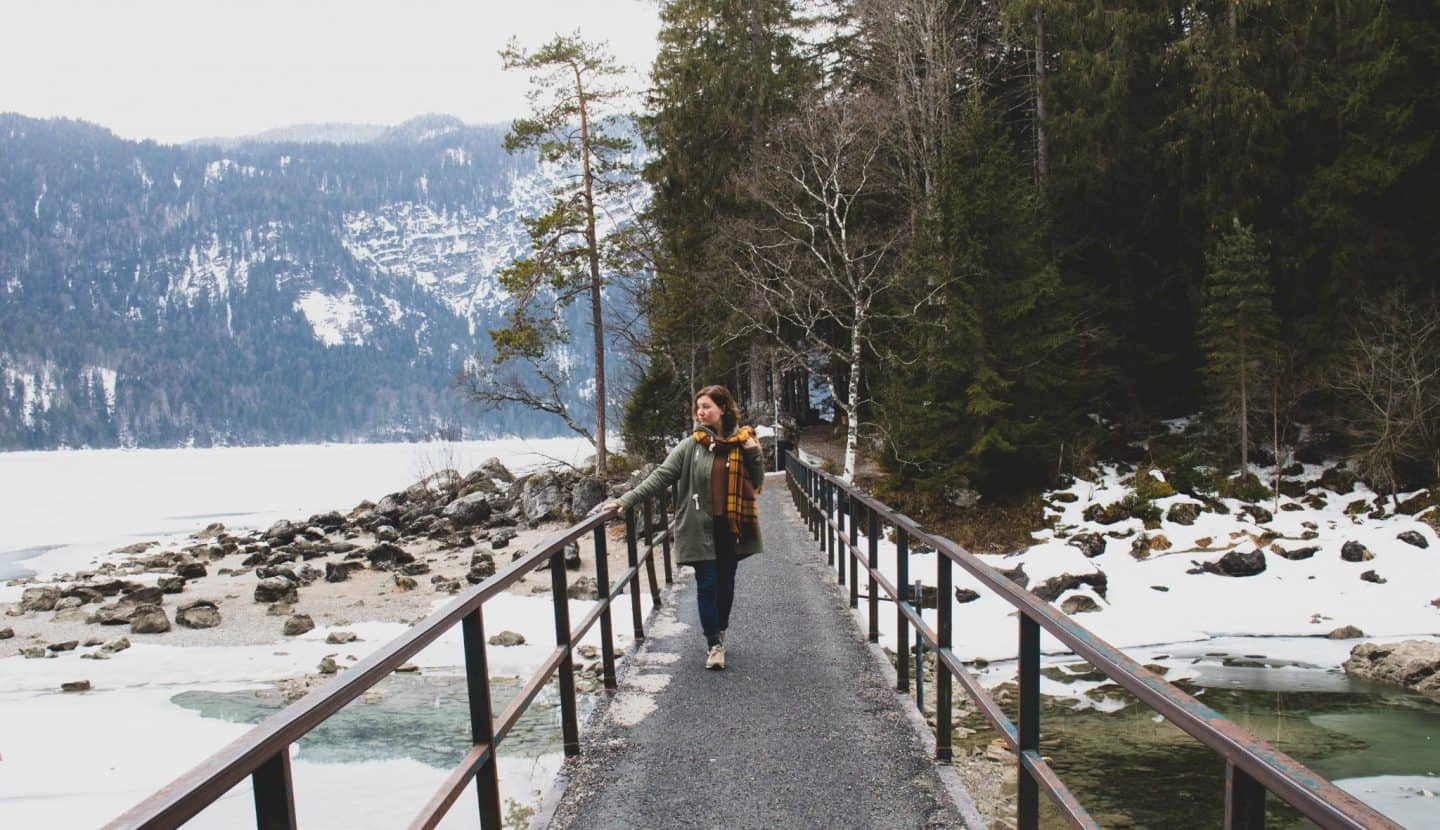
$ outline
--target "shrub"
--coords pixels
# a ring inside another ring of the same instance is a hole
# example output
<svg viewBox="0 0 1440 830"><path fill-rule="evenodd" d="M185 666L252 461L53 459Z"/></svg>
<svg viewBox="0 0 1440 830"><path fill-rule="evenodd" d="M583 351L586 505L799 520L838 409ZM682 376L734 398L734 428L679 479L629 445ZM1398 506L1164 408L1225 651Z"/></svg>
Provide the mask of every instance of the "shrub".
<svg viewBox="0 0 1440 830"><path fill-rule="evenodd" d="M1175 488L1166 480L1160 480L1151 475L1152 467L1142 467L1136 472L1134 480L1134 491L1137 496L1148 501L1175 495Z"/></svg>
<svg viewBox="0 0 1440 830"><path fill-rule="evenodd" d="M1272 497L1272 491L1263 484L1256 475L1251 474L1223 479L1218 489L1220 496L1227 498L1232 498L1247 502L1258 502Z"/></svg>

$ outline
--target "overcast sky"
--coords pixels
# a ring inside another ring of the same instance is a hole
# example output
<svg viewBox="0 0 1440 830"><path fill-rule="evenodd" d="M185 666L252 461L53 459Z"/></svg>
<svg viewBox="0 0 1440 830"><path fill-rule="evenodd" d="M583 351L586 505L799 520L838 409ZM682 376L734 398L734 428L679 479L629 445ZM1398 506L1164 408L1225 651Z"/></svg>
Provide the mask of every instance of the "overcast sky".
<svg viewBox="0 0 1440 830"><path fill-rule="evenodd" d="M503 71L497 53L513 35L529 48L578 28L587 40L608 42L614 56L640 73L647 73L656 48L657 10L650 0L136 0L6 0L0 7L0 111L39 117L68 116L98 123L127 138L177 142L201 137L245 135L298 123L343 122L394 124L423 113L449 113L471 123L507 121L524 111L525 73Z"/></svg>

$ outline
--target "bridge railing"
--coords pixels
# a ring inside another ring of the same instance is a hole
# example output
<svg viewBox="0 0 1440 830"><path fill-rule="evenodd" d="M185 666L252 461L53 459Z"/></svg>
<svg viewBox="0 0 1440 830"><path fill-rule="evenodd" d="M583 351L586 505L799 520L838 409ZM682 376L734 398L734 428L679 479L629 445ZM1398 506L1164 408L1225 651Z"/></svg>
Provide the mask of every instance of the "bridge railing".
<svg viewBox="0 0 1440 830"><path fill-rule="evenodd" d="M787 479L795 504L843 585L848 583L850 608L858 609L861 579L867 583L868 641L879 642L879 603L882 591L896 609L897 690L910 691L910 631L935 655L936 753L940 761L952 758L953 683L958 683L1017 757L1017 817L1020 830L1038 828L1039 791L1044 791L1071 828L1099 828L1040 751L1040 631L1041 627L1120 686L1226 761L1225 826L1231 830L1257 830L1264 827L1266 793L1274 794L1321 828L1401 828L1394 822L1147 669L950 540L925 531L915 521L791 453L786 462ZM953 569L957 565L1018 610L1018 724L1011 719L953 653ZM934 628L925 623L909 584L909 558L912 541L937 550L937 610ZM880 570L878 543L886 527L895 529L896 581L892 584ZM865 550L861 550L860 523L865 524Z"/></svg>
<svg viewBox="0 0 1440 830"><path fill-rule="evenodd" d="M473 778L476 782L479 814L483 830L500 830L502 823L496 752L522 715L552 678L558 678L564 754L569 758L580 751L572 650L598 621L600 625L603 684L607 694L617 690L612 605L628 587L634 641L644 640L641 595L641 568L645 571L654 605L661 603L655 552L661 550L665 583L673 582L668 491L624 512L627 568L612 581L609 574L605 525L618 514L612 510L594 514L556 534L325 685L278 712L177 779L105 826L109 830L159 830L181 826L249 776L252 782L257 827L261 830L295 830L296 813L289 747L381 681L455 625L461 625L472 738L470 749L408 826L413 830L427 830L437 826ZM556 645L503 712L494 715L487 662L484 605L530 573L546 567L551 573ZM598 602L572 629L564 548L588 534L593 536Z"/></svg>

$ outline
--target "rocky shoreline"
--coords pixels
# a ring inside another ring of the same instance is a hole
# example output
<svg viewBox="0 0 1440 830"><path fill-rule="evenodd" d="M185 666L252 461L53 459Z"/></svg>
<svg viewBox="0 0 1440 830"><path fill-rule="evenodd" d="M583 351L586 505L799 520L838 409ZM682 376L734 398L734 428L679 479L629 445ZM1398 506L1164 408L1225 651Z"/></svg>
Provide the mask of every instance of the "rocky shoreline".
<svg viewBox="0 0 1440 830"><path fill-rule="evenodd" d="M136 641L176 646L222 646L268 644L305 634L318 626L332 629L326 642L339 646L355 640L355 634L333 630L359 621L412 623L429 614L437 598L484 581L553 531L639 480L613 484L571 469L544 469L517 478L496 458L466 475L446 469L372 503L365 500L346 513L333 510L298 521L281 520L264 530L232 532L216 522L175 545L145 542L117 549L91 570L12 580L6 584L23 588L19 602L1 605L0 655L50 660L73 651L88 660L112 660ZM572 599L596 599L593 553L588 542L565 550ZM315 676L341 671L347 658L336 652L291 685L287 698L311 684ZM550 575L542 569L509 589L518 594L550 593ZM624 544L607 545L615 568L623 567ZM514 632L501 631L492 638L500 646L517 644ZM89 685L77 679L65 691L85 691Z"/></svg>

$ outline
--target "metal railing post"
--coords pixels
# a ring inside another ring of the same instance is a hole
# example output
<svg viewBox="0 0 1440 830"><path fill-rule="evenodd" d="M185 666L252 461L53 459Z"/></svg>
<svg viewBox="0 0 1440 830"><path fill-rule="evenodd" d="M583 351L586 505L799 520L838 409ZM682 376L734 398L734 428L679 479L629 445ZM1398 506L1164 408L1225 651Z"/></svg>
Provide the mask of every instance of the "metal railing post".
<svg viewBox="0 0 1440 830"><path fill-rule="evenodd" d="M551 556L550 565L552 581L552 602L554 610L556 645L565 650L557 671L561 710L563 746L565 757L573 757L579 754L579 741L577 707L568 602L568 590L563 551L558 551Z"/></svg>
<svg viewBox="0 0 1440 830"><path fill-rule="evenodd" d="M673 584L674 574L671 549L672 533L669 524L669 505L674 494L667 489L659 502L659 523L663 537L662 547L665 579L667 585Z"/></svg>
<svg viewBox="0 0 1440 830"><path fill-rule="evenodd" d="M653 548L651 543L649 526L651 511L651 498L646 498L643 503L646 543L645 569L649 582L653 605L658 608L661 604L661 591L658 580Z"/></svg>
<svg viewBox="0 0 1440 830"><path fill-rule="evenodd" d="M611 587L608 570L608 547L605 532L605 525L601 524L593 530L597 587L600 600L606 604L600 619L602 663L605 689L614 692L618 687L616 671L613 630L613 623L609 598Z"/></svg>
<svg viewBox="0 0 1440 830"><path fill-rule="evenodd" d="M879 609L878 584L874 576L879 567L879 558L878 549L880 530L880 526L878 513L872 509L868 511L867 539L870 573L867 586L868 590L869 623L868 638L870 643L879 643L878 607Z"/></svg>
<svg viewBox="0 0 1440 830"><path fill-rule="evenodd" d="M827 555L827 563L833 568L835 564L835 536L833 523L835 512L835 492L833 483L826 479L824 483L824 491L825 495L824 502L825 507L824 516L824 544Z"/></svg>
<svg viewBox="0 0 1440 830"><path fill-rule="evenodd" d="M909 692L909 622L904 613L904 609L909 589L908 578L909 540L907 531L903 527L895 526L897 554L897 575L896 586L898 594L896 599L897 641L897 691Z"/></svg>
<svg viewBox="0 0 1440 830"><path fill-rule="evenodd" d="M462 618L462 634L465 663L472 744L477 745L489 744L492 750L489 759L476 771L476 786L479 814L483 830L499 830L503 827L498 781L498 764L494 747L493 715L482 610L478 608Z"/></svg>
<svg viewBox="0 0 1440 830"><path fill-rule="evenodd" d="M936 694L936 758L943 761L952 759L952 711L953 701L952 678L950 670L943 670L942 662L937 659ZM941 653L950 652L952 645L953 600L952 593L953 576L951 560L941 551L937 551L937 634L938 648Z"/></svg>
<svg viewBox="0 0 1440 830"><path fill-rule="evenodd" d="M633 506L625 509L624 515L627 555L627 563L632 572L631 581L628 589L630 594L634 639L637 643L645 641L640 596L641 582L638 561L637 542Z"/></svg>
<svg viewBox="0 0 1440 830"><path fill-rule="evenodd" d="M1038 783L1025 767L1024 756L1027 752L1038 754L1040 727L1040 695L1039 690L1040 668L1040 630L1037 622L1022 611L1020 618L1018 666L1019 698L1017 762L1017 822L1019 830L1038 830Z"/></svg>
<svg viewBox="0 0 1440 830"><path fill-rule="evenodd" d="M1225 824L1226 830L1264 830L1266 821L1265 806L1266 791L1263 786L1243 770L1236 768L1233 762L1226 761L1226 791Z"/></svg>
<svg viewBox="0 0 1440 830"><path fill-rule="evenodd" d="M916 707L923 717L924 711L924 664L925 642L923 637L917 629L913 650L915 663L914 672ZM923 615L921 600L923 597L922 582L917 578L912 587L912 597L917 615Z"/></svg>
<svg viewBox="0 0 1440 830"><path fill-rule="evenodd" d="M848 550L851 574L849 598L850 608L854 609L858 607L858 588L859 584L858 573L859 561L857 552L858 542L858 527L856 501L852 496L847 496L848 515L847 526L849 533L849 541Z"/></svg>
<svg viewBox="0 0 1440 830"><path fill-rule="evenodd" d="M285 746L251 774L257 826L258 830L296 830L296 817L289 747Z"/></svg>
<svg viewBox="0 0 1440 830"><path fill-rule="evenodd" d="M844 519L848 508L848 494L843 489L836 487L836 494L835 517L837 529L835 533L836 558L838 567L837 584L844 586L846 582L846 554L839 549L845 533Z"/></svg>

